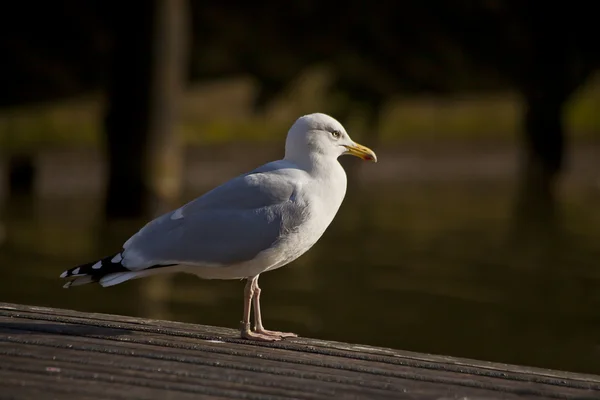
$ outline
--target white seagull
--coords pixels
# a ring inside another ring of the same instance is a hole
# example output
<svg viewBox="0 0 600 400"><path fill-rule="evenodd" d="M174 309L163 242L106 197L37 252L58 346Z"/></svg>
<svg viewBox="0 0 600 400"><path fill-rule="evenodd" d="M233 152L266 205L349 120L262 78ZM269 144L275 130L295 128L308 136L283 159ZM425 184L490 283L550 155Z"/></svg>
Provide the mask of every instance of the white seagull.
<svg viewBox="0 0 600 400"><path fill-rule="evenodd" d="M300 117L288 131L284 159L268 163L223 184L177 209L152 220L125 242L121 251L108 257L67 270L59 277L72 279L63 286L68 287L96 282L105 287L115 285L125 281L161 273L184 272L193 274L205 279L245 279L243 316L240 326L241 338L274 342L296 334L265 330L262 324L258 280L261 273L279 268L293 261L310 249L319 239L333 220L345 196L347 183L346 173L337 158L347 153L366 160L376 162L377 158L372 150L353 141L340 123L326 114L315 113ZM250 315L254 307L254 326L251 330Z"/></svg>

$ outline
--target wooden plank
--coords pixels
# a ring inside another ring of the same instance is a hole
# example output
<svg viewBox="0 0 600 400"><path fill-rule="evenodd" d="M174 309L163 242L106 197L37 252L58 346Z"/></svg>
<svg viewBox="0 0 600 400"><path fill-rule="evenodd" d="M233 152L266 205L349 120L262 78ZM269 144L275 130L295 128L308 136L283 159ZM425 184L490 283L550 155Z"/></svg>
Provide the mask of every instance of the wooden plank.
<svg viewBox="0 0 600 400"><path fill-rule="evenodd" d="M0 398L26 399L43 397L79 399L106 398L182 399L203 397L256 399L385 398L437 399L460 397L522 399L526 398L571 399L600 399L600 376L517 366L312 339L298 338L275 343L253 343L238 338L238 332L231 329L103 314L95 314L14 304L0 303Z"/></svg>

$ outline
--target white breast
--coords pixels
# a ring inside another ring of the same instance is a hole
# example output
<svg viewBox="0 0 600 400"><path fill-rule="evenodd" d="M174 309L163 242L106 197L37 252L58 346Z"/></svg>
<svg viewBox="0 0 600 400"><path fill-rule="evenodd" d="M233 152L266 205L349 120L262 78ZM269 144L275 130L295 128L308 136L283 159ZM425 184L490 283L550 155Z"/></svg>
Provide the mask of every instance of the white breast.
<svg viewBox="0 0 600 400"><path fill-rule="evenodd" d="M302 192L310 195L304 195L304 200L308 204L309 210L308 217L296 231L287 234L276 247L280 253L282 257L272 264L267 270L279 268L295 260L311 248L321 237L332 222L340 207L345 196L347 182L346 173L337 161L329 169L330 174L320 174L321 179L310 181L307 185L310 189Z"/></svg>
<svg viewBox="0 0 600 400"><path fill-rule="evenodd" d="M202 268L195 267L193 273L202 277L212 279L239 279L254 276L264 272L285 266L305 253L319 240L333 220L345 196L347 180L345 172L337 160L328 170L327 174L319 174L320 179L311 179L305 182L303 189L299 191L297 201L305 203L308 207L307 216L299 226L283 235L274 246L258 254L253 260L215 270L206 271Z"/></svg>

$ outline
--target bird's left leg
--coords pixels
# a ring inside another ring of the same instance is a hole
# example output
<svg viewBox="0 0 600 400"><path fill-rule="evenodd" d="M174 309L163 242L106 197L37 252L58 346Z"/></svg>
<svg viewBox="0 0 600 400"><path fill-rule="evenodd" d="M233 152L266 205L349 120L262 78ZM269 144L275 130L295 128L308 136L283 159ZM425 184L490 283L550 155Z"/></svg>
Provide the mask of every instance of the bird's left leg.
<svg viewBox="0 0 600 400"><path fill-rule="evenodd" d="M276 341L282 338L257 332L253 332L250 328L250 316L254 294L254 287L258 278L258 275L253 277L248 278L244 291L244 308L242 321L240 323L240 330L241 338L245 339L263 341Z"/></svg>
<svg viewBox="0 0 600 400"><path fill-rule="evenodd" d="M276 338L297 337L297 335L293 333L266 330L263 326L262 322L260 304L260 296L261 290L258 285L258 275L254 281L253 279L253 299L254 317L255 323L254 328L254 332L263 335Z"/></svg>

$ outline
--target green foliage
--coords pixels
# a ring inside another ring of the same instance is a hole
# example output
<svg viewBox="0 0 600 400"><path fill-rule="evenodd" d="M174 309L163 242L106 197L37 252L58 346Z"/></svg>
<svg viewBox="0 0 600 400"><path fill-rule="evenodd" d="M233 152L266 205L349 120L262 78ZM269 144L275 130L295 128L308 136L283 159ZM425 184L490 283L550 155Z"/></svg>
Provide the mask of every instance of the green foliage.
<svg viewBox="0 0 600 400"><path fill-rule="evenodd" d="M0 114L0 149L7 151L15 151L37 149L50 146L70 147L75 146L98 146L101 141L101 127L100 102L94 98L86 98L68 102L44 104L30 107L21 107L2 110Z"/></svg>
<svg viewBox="0 0 600 400"><path fill-rule="evenodd" d="M567 104L565 117L567 125L576 136L593 137L600 137L600 72L591 79L589 83L576 92L569 103Z"/></svg>
<svg viewBox="0 0 600 400"><path fill-rule="evenodd" d="M369 131L368 127L362 126L352 135L368 141L368 136L379 133L379 138L386 143L404 142L469 140L467 141L512 141L521 127L521 99L514 93L506 93L441 96L406 96L389 101L383 109L379 132ZM196 87L189 90L184 99L181 123L178 128L186 144L197 145L233 142L281 141L284 133L295 118L309 109L308 105L333 103L338 99L337 94L331 94L323 101L324 91L317 87L309 93L303 93L301 102L296 101L294 92L283 98L264 114L253 114L249 103L253 87L248 81L238 81L233 88L226 90L221 86ZM4 151L37 150L50 146L61 147L82 146L93 147L102 145L102 119L103 103L99 96L92 96L65 102L9 109L0 112L0 146ZM573 96L566 109L565 120L571 137L578 139L597 138L600 131L600 73ZM311 82L308 76L304 81Z"/></svg>

